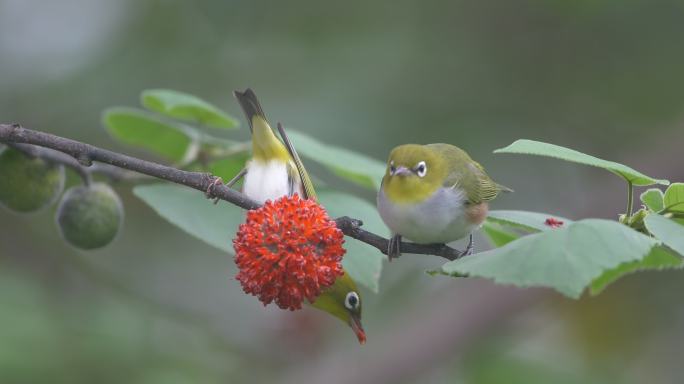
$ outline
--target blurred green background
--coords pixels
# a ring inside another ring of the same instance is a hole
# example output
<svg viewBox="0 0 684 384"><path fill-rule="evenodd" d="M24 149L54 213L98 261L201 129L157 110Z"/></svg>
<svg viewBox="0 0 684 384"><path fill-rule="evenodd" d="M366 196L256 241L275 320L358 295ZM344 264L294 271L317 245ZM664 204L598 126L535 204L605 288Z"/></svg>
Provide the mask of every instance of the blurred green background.
<svg viewBox="0 0 684 384"><path fill-rule="evenodd" d="M624 208L624 183L602 171L549 160L490 153L521 137L551 142L624 163L656 177L684 180L681 146L684 142L684 4L674 0L494 0L361 2L268 1L0 0L0 119L139 156L145 153L116 144L101 128L100 113L111 105L137 105L139 92L146 88L170 88L196 94L241 117L232 89L253 87L271 117L316 137L382 159L395 144L449 142L468 150L498 181L517 190L495 201L494 208L553 212L570 218L593 217L615 218ZM360 347L349 329L311 308L293 313L265 307L239 289L232 259L167 223L131 194L130 185L118 184L127 214L123 232L111 246L96 252L75 251L60 239L53 221L53 208L27 217L0 211L0 383L215 383L232 382L339 383L675 383L684 375L679 355L684 338L684 311L679 304L684 283L681 272L642 273L624 278L598 297L571 301L549 291L501 287L484 280L429 277L422 271L440 265L441 259L411 255L384 267L379 295L365 292L364 320L369 342ZM229 137L246 139L249 131L243 128Z"/></svg>

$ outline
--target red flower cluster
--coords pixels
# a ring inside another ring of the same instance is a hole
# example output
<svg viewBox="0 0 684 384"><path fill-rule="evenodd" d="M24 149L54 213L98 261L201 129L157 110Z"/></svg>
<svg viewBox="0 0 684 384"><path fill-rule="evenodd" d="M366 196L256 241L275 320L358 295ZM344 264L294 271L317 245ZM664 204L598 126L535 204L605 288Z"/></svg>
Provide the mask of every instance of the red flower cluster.
<svg viewBox="0 0 684 384"><path fill-rule="evenodd" d="M545 220L545 225L549 226L553 228L557 228L561 227L564 223L563 221L550 217Z"/></svg>
<svg viewBox="0 0 684 384"><path fill-rule="evenodd" d="M274 301L280 308L293 310L300 309L304 298L312 302L319 295L323 289L332 285L337 277L343 274L341 261L345 251L343 247L344 236L322 207L313 200L302 199L296 194L291 197L282 197L274 202L268 201L264 206L248 212L246 220L240 227L233 243L235 251L235 262L239 269L236 279L240 282L245 292L256 296L266 305Z"/></svg>

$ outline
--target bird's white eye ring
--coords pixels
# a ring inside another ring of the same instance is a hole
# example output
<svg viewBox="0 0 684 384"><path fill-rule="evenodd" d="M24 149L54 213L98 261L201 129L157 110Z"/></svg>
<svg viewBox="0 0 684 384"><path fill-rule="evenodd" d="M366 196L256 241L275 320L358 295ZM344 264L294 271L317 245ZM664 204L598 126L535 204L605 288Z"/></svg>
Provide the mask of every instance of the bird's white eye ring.
<svg viewBox="0 0 684 384"><path fill-rule="evenodd" d="M425 162L423 161L422 161L418 163L415 169L416 174L420 177L424 177L426 175L427 171L427 167Z"/></svg>
<svg viewBox="0 0 684 384"><path fill-rule="evenodd" d="M357 293L353 291L347 293L344 304L347 309L352 310L356 309L359 305L360 301L359 297Z"/></svg>
<svg viewBox="0 0 684 384"><path fill-rule="evenodd" d="M396 168L394 164L394 161L390 161L389 172L391 176L396 172Z"/></svg>

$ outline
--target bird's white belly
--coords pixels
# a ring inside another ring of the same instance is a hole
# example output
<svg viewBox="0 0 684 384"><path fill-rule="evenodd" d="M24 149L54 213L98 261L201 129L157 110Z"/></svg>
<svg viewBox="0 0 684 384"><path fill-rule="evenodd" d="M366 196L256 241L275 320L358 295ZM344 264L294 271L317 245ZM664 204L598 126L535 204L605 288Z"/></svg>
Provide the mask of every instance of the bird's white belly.
<svg viewBox="0 0 684 384"><path fill-rule="evenodd" d="M463 238L472 232L477 227L469 222L465 213L465 194L462 190L443 187L423 202L406 204L396 203L389 201L382 190L378 194L378 210L383 220L394 234L398 234L414 242L426 244L433 243L446 243Z"/></svg>
<svg viewBox="0 0 684 384"><path fill-rule="evenodd" d="M280 197L290 194L290 185L287 168L287 164L281 161L272 160L267 162L262 162L254 160L247 163L247 172L244 179L243 192L249 197L263 204L267 200L275 200ZM294 192L298 192L301 196L301 189L297 186L301 183L296 183L297 185Z"/></svg>

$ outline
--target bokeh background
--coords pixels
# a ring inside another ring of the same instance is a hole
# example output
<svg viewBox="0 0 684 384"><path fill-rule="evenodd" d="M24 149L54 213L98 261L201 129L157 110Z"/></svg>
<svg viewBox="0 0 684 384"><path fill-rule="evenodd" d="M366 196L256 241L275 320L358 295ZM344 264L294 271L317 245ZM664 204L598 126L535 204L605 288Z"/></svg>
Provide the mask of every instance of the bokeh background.
<svg viewBox="0 0 684 384"><path fill-rule="evenodd" d="M367 2L269 1L0 0L0 119L141 156L141 152L116 144L101 127L101 111L113 105L137 105L139 92L147 88L169 88L194 93L241 117L230 91L249 86L257 91L269 115L316 137L383 160L395 144L449 142L468 150L498 181L517 190L496 200L493 207L551 212L571 218L593 217L614 218L625 209L624 183L601 170L537 158L491 154L520 137L552 142L627 164L656 177L684 180L682 149L684 142L684 4L676 0L488 0ZM490 281L426 276L425 270L440 265L438 258L411 255L384 267L379 295L364 291L367 345L359 346L349 329L312 309L292 313L266 307L241 292L231 258L167 223L130 193L130 185L118 184L127 214L123 231L112 245L98 252L78 252L59 239L51 209L27 217L0 211L0 383L230 383L245 382L326 383L676 383L684 373L680 353L684 341L683 272L647 272L626 277L597 297L572 301L550 291L496 286ZM230 138L247 139L244 128Z"/></svg>

